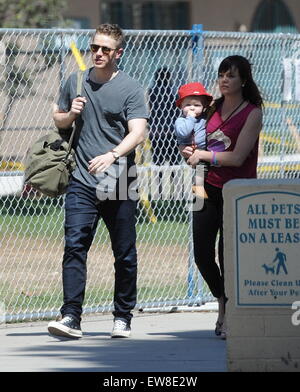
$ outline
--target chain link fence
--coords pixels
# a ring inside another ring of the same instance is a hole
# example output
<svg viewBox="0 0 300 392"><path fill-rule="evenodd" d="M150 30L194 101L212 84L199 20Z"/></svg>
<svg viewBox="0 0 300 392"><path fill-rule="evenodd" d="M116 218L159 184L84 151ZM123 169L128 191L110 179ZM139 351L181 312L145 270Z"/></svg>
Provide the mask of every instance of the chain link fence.
<svg viewBox="0 0 300 392"><path fill-rule="evenodd" d="M119 66L140 82L146 91L150 112L149 137L137 152L138 173L142 192L138 206L137 223L139 271L138 278L138 309L200 304L214 299L193 264L191 237L191 215L185 201L172 197L182 185L183 174L188 169L178 152L173 133L173 125L179 113L174 104L178 87L190 81L202 81L210 93L217 97L216 73L219 63L227 55L240 54L250 59L253 66L254 76L265 98L264 124L260 145L259 176L263 178L299 177L300 158L299 125L299 76L300 40L299 35L203 32L196 27L193 31L126 31L126 48ZM24 160L27 149L41 134L53 129L52 106L57 99L61 87L70 73L91 66L89 45L93 30L40 30L0 29L0 117L0 254L1 261L0 282L0 303L6 314L6 321L51 318L57 316L62 300L61 265L63 250L64 198L52 199L43 196L23 185ZM104 224L100 223L88 257L88 274L84 313L111 311L114 279L113 258L108 235ZM161 186L164 176L168 177L170 187L168 195L154 200L148 192L149 182L154 181Z"/></svg>

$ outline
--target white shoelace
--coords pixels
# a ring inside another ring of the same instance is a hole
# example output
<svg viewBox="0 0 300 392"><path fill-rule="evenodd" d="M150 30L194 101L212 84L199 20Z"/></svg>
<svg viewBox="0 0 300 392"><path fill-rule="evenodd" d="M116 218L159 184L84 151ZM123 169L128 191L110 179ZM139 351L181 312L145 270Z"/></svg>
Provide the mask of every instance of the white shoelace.
<svg viewBox="0 0 300 392"><path fill-rule="evenodd" d="M65 316L62 321L63 321L63 323L67 322L71 322L72 320L73 319L69 316Z"/></svg>
<svg viewBox="0 0 300 392"><path fill-rule="evenodd" d="M124 321L119 319L115 321L114 325L114 329L122 330L126 329L127 325L128 324Z"/></svg>

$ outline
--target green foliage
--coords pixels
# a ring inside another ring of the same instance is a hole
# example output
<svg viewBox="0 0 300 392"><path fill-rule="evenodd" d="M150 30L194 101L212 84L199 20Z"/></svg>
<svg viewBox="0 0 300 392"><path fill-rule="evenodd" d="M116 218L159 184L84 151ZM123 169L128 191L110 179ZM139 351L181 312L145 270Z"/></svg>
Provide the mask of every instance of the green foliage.
<svg viewBox="0 0 300 392"><path fill-rule="evenodd" d="M0 26L6 28L48 28L55 24L55 26L64 25L63 12L67 5L67 0L0 0Z"/></svg>
<svg viewBox="0 0 300 392"><path fill-rule="evenodd" d="M30 79L29 72L26 68L15 65L15 59L16 55L19 51L19 49L15 43L8 43L6 47L7 62L4 71L4 78L5 82L0 82L1 89L5 89L10 97L15 98L21 98L27 96L32 87L32 83Z"/></svg>
<svg viewBox="0 0 300 392"><path fill-rule="evenodd" d="M1 32L0 39L4 42L6 53L6 63L3 72L3 76L0 85L1 90L5 90L8 98L5 103L4 112L1 128L4 130L15 101L36 93L33 87L33 82L31 76L40 73L54 65L57 60L57 55L49 51L43 52L42 60L37 57L36 66L32 70L32 65L28 67L26 61L23 66L19 64L17 60L21 50L17 39L13 38L7 42L3 38L6 34ZM67 5L67 0L0 0L0 26L3 28L48 28L53 26L60 27L66 27L69 22L64 20L63 16L63 12Z"/></svg>

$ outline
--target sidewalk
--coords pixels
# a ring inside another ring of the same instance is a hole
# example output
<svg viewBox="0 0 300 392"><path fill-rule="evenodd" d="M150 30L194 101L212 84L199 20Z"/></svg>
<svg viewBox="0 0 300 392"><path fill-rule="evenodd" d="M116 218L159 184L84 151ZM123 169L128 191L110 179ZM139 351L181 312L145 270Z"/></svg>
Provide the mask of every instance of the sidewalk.
<svg viewBox="0 0 300 392"><path fill-rule="evenodd" d="M0 326L0 367L2 372L47 372L51 371L64 372L226 372L226 342L214 336L214 326L217 316L216 312L143 313L134 312L134 317L132 321L132 337L128 339L111 339L110 334L112 327L113 315L84 316L82 322L83 338L78 340L71 340L64 338L56 338L49 335L47 329L47 322L36 322L7 325Z"/></svg>

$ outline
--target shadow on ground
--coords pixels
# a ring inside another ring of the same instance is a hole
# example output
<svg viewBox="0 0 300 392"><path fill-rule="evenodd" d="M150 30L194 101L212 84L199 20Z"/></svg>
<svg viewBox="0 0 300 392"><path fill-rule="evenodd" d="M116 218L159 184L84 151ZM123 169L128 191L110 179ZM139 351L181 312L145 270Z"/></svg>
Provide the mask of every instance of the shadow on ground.
<svg viewBox="0 0 300 392"><path fill-rule="evenodd" d="M64 338L56 338L41 332L32 332L26 333L26 339L33 338L32 343L34 343L34 338L45 336L45 345L32 345L18 349L18 357L22 356L27 357L32 361L40 359L42 364L46 358L47 367L40 370L49 371L66 371L79 372L83 371L96 372L195 372L226 371L225 364L225 342L215 337L210 329L198 331L155 333L143 334L143 338L117 339L111 339L108 333L87 332L82 339L71 340ZM17 332L5 335L15 339L24 337L25 333ZM9 355L14 355L12 350Z"/></svg>

